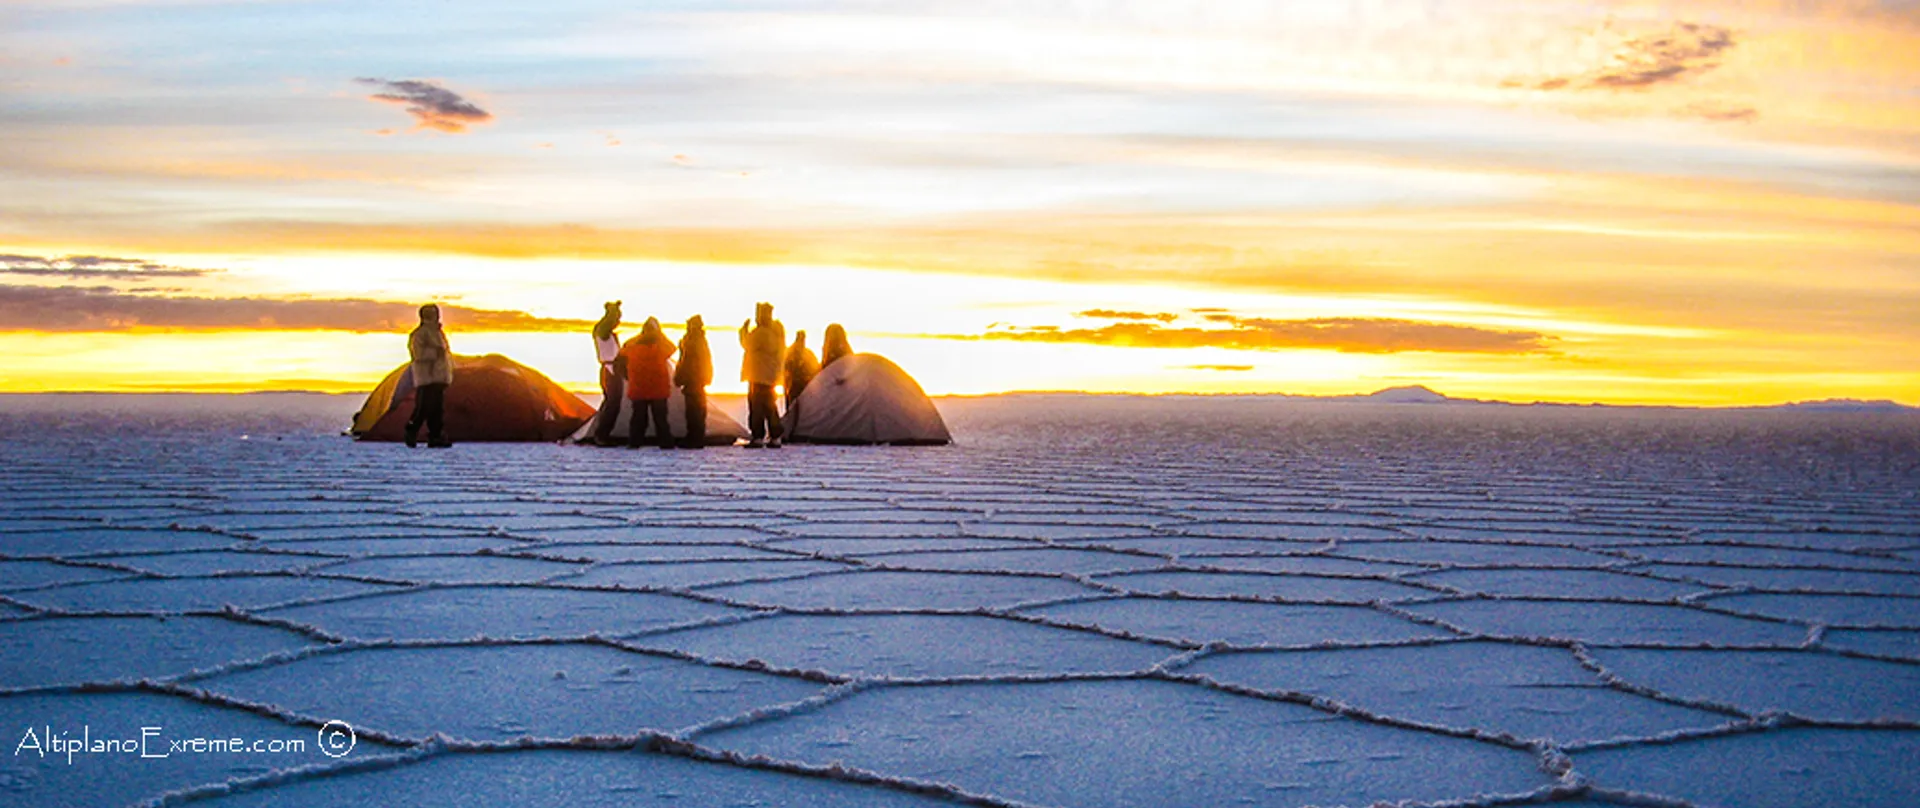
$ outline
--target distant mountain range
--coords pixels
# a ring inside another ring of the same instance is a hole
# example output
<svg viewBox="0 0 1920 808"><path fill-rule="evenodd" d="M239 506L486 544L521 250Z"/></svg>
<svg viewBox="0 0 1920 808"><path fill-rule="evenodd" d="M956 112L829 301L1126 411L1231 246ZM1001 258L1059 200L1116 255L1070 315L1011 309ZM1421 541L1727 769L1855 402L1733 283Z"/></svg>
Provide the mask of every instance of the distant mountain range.
<svg viewBox="0 0 1920 808"><path fill-rule="evenodd" d="M1761 411L1793 411L1823 413L1920 413L1920 407L1905 405L1889 400L1868 400L1836 398L1757 406L1719 406L1584 404L1552 402L1515 402L1449 396L1422 385L1390 387L1366 394L1320 396L1282 393L1210 394L1178 393L1165 395L1173 397L1272 399L1289 401L1426 406L1465 406L1606 409L1683 409ZM187 398L198 396L217 398L236 396L322 396L358 402L365 397L365 392L329 392L305 390L246 392L189 392L105 393L80 392L26 393L0 393L0 403L69 396L91 396L137 398ZM1157 397L1161 394L1090 393L1071 391L1027 390L995 394L954 396L958 398L977 398L1037 396L1102 398ZM741 394L713 393L713 397L722 399L743 398ZM593 400L593 393L583 393Z"/></svg>
<svg viewBox="0 0 1920 808"><path fill-rule="evenodd" d="M1920 408L1907 406L1888 400L1866 400L1839 398L1789 403L1765 408L1766 409L1779 409L1817 411L1867 412L1888 411L1914 411Z"/></svg>

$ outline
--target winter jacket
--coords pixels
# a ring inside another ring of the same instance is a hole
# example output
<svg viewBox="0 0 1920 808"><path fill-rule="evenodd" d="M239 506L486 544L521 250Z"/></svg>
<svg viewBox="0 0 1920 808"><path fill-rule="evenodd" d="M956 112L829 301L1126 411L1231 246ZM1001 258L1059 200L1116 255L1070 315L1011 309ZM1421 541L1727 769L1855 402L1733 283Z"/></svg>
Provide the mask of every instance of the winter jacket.
<svg viewBox="0 0 1920 808"><path fill-rule="evenodd" d="M790 348L784 365L785 379L785 386L790 395L795 395L807 385L818 373L821 366L811 349L802 346L796 349Z"/></svg>
<svg viewBox="0 0 1920 808"><path fill-rule="evenodd" d="M592 332L596 348L597 359L604 366L611 365L619 353L622 344L617 336L618 319L609 314L596 323Z"/></svg>
<svg viewBox="0 0 1920 808"><path fill-rule="evenodd" d="M711 384L713 376L713 368L710 350L704 330L694 330L690 329L679 345L680 362L676 367L673 380L676 385L682 387L704 388Z"/></svg>
<svg viewBox="0 0 1920 808"><path fill-rule="evenodd" d="M745 352L742 363L741 380L752 384L775 385L780 383L786 342L784 327L779 321L772 321L763 326L754 326L750 330L744 325L740 332L740 343Z"/></svg>
<svg viewBox="0 0 1920 808"><path fill-rule="evenodd" d="M833 325L828 328L823 336L821 354L821 368L824 369L840 359L854 354L846 337L844 330L837 325Z"/></svg>
<svg viewBox="0 0 1920 808"><path fill-rule="evenodd" d="M623 346L620 355L624 359L627 372L626 397L631 400L663 400L670 397L672 390L672 373L670 369L670 360L676 350L671 342L663 338L643 342L642 337L635 337Z"/></svg>
<svg viewBox="0 0 1920 808"><path fill-rule="evenodd" d="M443 329L437 324L422 323L409 336L410 370L413 383L417 387L433 384L451 384L453 376L450 347Z"/></svg>

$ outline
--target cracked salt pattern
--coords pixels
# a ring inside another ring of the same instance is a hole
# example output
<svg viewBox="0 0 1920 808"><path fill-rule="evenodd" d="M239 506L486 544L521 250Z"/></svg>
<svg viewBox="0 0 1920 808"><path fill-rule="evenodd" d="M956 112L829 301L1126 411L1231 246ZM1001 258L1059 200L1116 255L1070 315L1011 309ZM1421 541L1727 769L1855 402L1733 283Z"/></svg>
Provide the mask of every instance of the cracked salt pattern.
<svg viewBox="0 0 1920 808"><path fill-rule="evenodd" d="M1265 690L1295 691L1347 702L1361 708L1390 711L1399 717L1439 725L1476 727L1519 737L1560 743L1657 734L1682 729L1704 729L1727 723L1728 715L1654 701L1605 686L1568 649L1471 641L1381 647L1219 654L1197 661L1188 670L1228 683Z"/></svg>
<svg viewBox="0 0 1920 808"><path fill-rule="evenodd" d="M1340 603L1365 603L1378 600L1391 601L1434 596L1433 591L1376 579L1309 575L1261 574L1215 571L1178 570L1174 571L1146 571L1100 577L1101 582L1132 592L1153 594L1168 593L1202 596L1261 598L1285 601Z"/></svg>
<svg viewBox="0 0 1920 808"><path fill-rule="evenodd" d="M1914 805L1920 793L1920 418L1876 415L1384 407L1225 399L1086 399L1014 398L941 402L959 444L925 451L792 447L779 452L628 453L552 445L463 447L436 453L350 443L333 435L357 400L272 395L264 398L0 398L0 727L127 732L145 724L209 736L308 737L331 718L354 724L361 744L351 756L193 756L154 762L81 754L73 764L18 753L0 762L0 804L85 805L212 800L238 804L473 803L1097 806L1503 804L1711 806Z"/></svg>
<svg viewBox="0 0 1920 808"><path fill-rule="evenodd" d="M414 589L365 597L283 606L258 612L263 616L296 622L344 637L368 640L398 639L531 638L550 636L619 636L674 625L697 623L750 611L670 595L629 591L538 586L452 586Z"/></svg>
<svg viewBox="0 0 1920 808"><path fill-rule="evenodd" d="M778 806L785 808L920 808L951 804L942 798L906 793L875 784L855 784L822 778L804 778L734 765L662 755L635 755L627 751L534 750L483 754L441 754L367 772L303 780L271 789L213 798L212 806L351 805L364 802L371 793L388 805L431 805L448 803L447 785L454 782L470 804L495 806L562 805L572 808L610 808L640 805Z"/></svg>
<svg viewBox="0 0 1920 808"><path fill-rule="evenodd" d="M507 644L346 648L278 665L190 679L194 686L239 701L276 704L306 714L353 715L359 729L421 742L437 731L457 738L499 741L530 734L539 737L622 734L645 730L665 732L700 723L704 719L797 700L817 694L824 684L751 671L717 667L598 644Z"/></svg>
<svg viewBox="0 0 1920 808"><path fill-rule="evenodd" d="M273 771L263 759L244 755L192 755L144 760L80 754L72 762L11 757L0 773L0 802L10 805L88 808L92 806L128 804L196 786L262 777ZM273 717L159 692L128 689L112 692L18 692L0 699L0 720L11 734L26 727L71 720L76 737L81 723L89 723L97 738L108 725L120 730L113 737L139 737L139 726L162 726L173 737L232 737L267 738L310 737L313 733ZM363 737L354 754L365 755L396 751ZM8 738L10 747L20 739Z"/></svg>

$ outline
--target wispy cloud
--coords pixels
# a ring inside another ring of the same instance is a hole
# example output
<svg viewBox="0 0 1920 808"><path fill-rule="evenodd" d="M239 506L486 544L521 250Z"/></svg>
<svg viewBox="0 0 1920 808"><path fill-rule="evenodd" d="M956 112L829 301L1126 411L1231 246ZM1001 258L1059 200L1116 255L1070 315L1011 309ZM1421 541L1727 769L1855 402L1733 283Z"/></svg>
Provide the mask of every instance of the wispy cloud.
<svg viewBox="0 0 1920 808"><path fill-rule="evenodd" d="M1727 27L1689 22L1677 22L1664 32L1626 38L1613 53L1607 64L1583 73L1551 77L1537 82L1509 81L1507 86L1521 86L1541 90L1639 90L1680 81L1719 68L1725 53L1737 45L1733 31Z"/></svg>
<svg viewBox="0 0 1920 808"><path fill-rule="evenodd" d="M1127 311L1104 309L1092 309L1079 312L1075 315L1084 318L1141 321L1156 321L1166 323L1172 322L1178 318L1177 314L1161 312L1156 313L1152 312Z"/></svg>
<svg viewBox="0 0 1920 808"><path fill-rule="evenodd" d="M292 299L253 297L201 297L129 293L109 287L0 285L0 331L61 332L107 332L147 329L202 331L230 330L378 332L404 330L417 323L417 304L363 299ZM587 330L593 321L545 318L519 311L477 309L442 304L443 321L452 329L495 332L545 332Z"/></svg>
<svg viewBox="0 0 1920 808"><path fill-rule="evenodd" d="M106 279L111 278L144 279L168 277L197 277L212 274L218 270L175 267L137 259L84 255L58 257L0 254L0 274L54 277L77 279Z"/></svg>
<svg viewBox="0 0 1920 808"><path fill-rule="evenodd" d="M1297 349L1319 349L1353 353L1381 353L1420 352L1526 354L1548 353L1554 338L1538 332L1498 330L1465 325L1378 318L1323 318L1283 320L1212 314L1206 319L1227 324L1227 328L1170 327L1155 322L1125 322L1092 329L1064 329L1057 326L1016 327L990 331L980 336L959 338L1052 343L1073 343L1142 348L1212 348L1265 351Z"/></svg>
<svg viewBox="0 0 1920 808"><path fill-rule="evenodd" d="M1224 372L1248 372L1253 370L1255 366L1249 365L1204 364L1182 366L1178 369Z"/></svg>
<svg viewBox="0 0 1920 808"><path fill-rule="evenodd" d="M1759 114L1753 107L1703 102L1688 105L1677 111L1678 115L1702 120L1720 122L1750 122L1756 120Z"/></svg>
<svg viewBox="0 0 1920 808"><path fill-rule="evenodd" d="M491 122L494 116L452 90L430 81L413 79L395 80L362 77L354 80L358 83L373 86L381 90L370 96L372 100L401 105L416 119L415 129L430 129L453 134L465 132L469 126Z"/></svg>

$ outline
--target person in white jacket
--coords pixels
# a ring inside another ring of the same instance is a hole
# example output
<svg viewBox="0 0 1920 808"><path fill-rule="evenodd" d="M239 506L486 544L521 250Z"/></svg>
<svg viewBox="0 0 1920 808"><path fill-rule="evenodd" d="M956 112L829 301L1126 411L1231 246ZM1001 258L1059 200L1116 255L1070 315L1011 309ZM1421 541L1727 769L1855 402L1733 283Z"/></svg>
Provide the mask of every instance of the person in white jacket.
<svg viewBox="0 0 1920 808"><path fill-rule="evenodd" d="M409 336L410 372L415 388L415 408L406 426L405 441L407 446L416 447L418 431L424 423L428 431L428 445L431 449L452 446L445 433L444 400L446 389L453 381L451 348L440 321L440 308L433 303L419 308L420 323Z"/></svg>

